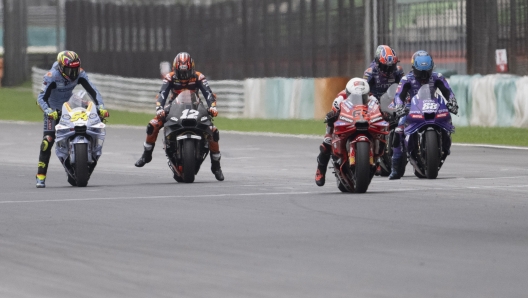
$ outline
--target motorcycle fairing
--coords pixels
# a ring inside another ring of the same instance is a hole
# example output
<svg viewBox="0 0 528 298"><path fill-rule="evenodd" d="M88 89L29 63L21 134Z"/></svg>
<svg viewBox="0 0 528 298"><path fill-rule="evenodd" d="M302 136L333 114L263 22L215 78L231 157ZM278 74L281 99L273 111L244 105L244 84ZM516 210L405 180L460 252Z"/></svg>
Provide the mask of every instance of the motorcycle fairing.
<svg viewBox="0 0 528 298"><path fill-rule="evenodd" d="M407 115L405 127L404 131L406 135L410 135L421 129L425 126L437 126L449 133L453 133L455 129L452 124L451 117L444 100L438 96L433 96L428 85L424 85L412 99L409 114Z"/></svg>

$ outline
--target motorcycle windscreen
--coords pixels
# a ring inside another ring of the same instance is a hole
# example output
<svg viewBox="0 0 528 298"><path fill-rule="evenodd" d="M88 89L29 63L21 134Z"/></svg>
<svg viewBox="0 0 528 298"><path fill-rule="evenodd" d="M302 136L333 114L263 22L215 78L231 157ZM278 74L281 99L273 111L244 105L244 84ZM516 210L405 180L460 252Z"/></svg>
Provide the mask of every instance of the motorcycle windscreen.
<svg viewBox="0 0 528 298"><path fill-rule="evenodd" d="M82 108L87 109L89 104L92 102L90 99L85 99L85 96L86 92L82 91L80 91L80 92L72 94L68 101L68 105L69 105L71 109L80 108Z"/></svg>
<svg viewBox="0 0 528 298"><path fill-rule="evenodd" d="M178 94L178 95L174 101L175 103L180 104L197 104L198 102L198 98L195 92L191 92L190 90L185 90Z"/></svg>
<svg viewBox="0 0 528 298"><path fill-rule="evenodd" d="M347 97L346 101L350 102L353 106L358 105L367 105L368 103L368 94L351 94Z"/></svg>
<svg viewBox="0 0 528 298"><path fill-rule="evenodd" d="M422 100L426 100L434 98L435 97L431 94L431 90L428 84L424 84L419 90L417 94L417 99Z"/></svg>
<svg viewBox="0 0 528 298"><path fill-rule="evenodd" d="M386 93L384 93L380 99L380 110L383 112L391 113L395 111L393 100L397 90L398 84L392 84L388 89Z"/></svg>

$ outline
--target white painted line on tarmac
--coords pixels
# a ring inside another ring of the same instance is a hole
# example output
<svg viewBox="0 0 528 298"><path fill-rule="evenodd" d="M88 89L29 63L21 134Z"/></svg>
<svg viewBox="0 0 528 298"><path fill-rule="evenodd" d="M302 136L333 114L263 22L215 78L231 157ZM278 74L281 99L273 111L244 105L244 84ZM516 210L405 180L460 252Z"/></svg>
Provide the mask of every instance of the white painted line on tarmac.
<svg viewBox="0 0 528 298"><path fill-rule="evenodd" d="M274 193L256 193L234 194L231 193L227 194L219 194L201 195L179 196L169 195L171 196L149 196L127 197L119 197L97 198L88 198L66 199L39 200L10 201L0 201L0 204L32 203L59 202L70 202L93 201L118 200L126 200L149 199L176 199L181 198L185 199L215 197L224 197L247 196L265 196L288 195L297 195L314 194L317 192L278 192Z"/></svg>
<svg viewBox="0 0 528 298"><path fill-rule="evenodd" d="M122 200L160 199L187 199L206 198L233 197L256 196L277 196L292 195L294 196L310 194L329 194L329 192L323 192L319 191L317 192L284 192L262 193L252 193L234 194L230 193L226 194L211 194L203 195L181 196L176 196L172 195L166 196L148 196L126 197L89 198L63 199L39 200L7 201L0 201L0 204L40 203L63 202L103 201ZM485 189L528 188L528 184L524 184L522 185L512 185L490 186L477 186L455 187L438 187L432 188L428 187L420 188L407 188L384 190L373 190L373 192L380 193L378 192L386 193L393 192L416 191L447 190L474 190ZM356 194L349 194L352 195L356 196ZM359 193L357 196L361 196ZM335 192L337 194L341 193Z"/></svg>
<svg viewBox="0 0 528 298"><path fill-rule="evenodd" d="M528 147L512 146L497 145L485 144L478 144L460 143L453 143L451 144L455 146L470 147L483 147L487 148L504 149L524 150L528 150Z"/></svg>

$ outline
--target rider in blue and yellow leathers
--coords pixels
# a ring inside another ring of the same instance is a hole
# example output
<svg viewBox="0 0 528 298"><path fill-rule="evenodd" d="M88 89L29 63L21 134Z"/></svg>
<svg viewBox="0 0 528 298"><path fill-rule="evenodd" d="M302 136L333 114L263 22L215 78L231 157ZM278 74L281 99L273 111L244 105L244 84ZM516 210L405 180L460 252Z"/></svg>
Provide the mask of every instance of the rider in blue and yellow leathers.
<svg viewBox="0 0 528 298"><path fill-rule="evenodd" d="M44 188L48 165L51 155L51 151L55 138L55 126L59 117L58 110L61 110L63 103L67 102L71 96L75 87L80 83L97 105L100 117L105 118L109 116L109 112L105 109L101 95L94 85L90 81L86 73L81 67L81 62L79 57L74 51L63 51L57 54L57 60L46 74L43 79L42 87L37 99L37 103L44 113L43 134L43 139L41 143L36 181L36 188Z"/></svg>

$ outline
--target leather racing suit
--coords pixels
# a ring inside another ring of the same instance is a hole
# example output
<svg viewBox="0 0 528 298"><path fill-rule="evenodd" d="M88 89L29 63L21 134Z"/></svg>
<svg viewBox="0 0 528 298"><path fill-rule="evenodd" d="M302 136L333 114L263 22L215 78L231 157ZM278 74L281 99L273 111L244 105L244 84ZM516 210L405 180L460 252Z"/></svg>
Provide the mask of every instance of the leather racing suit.
<svg viewBox="0 0 528 298"><path fill-rule="evenodd" d="M395 95L394 102L397 109L404 109L407 113L410 106L410 100L416 95L423 84L418 80L415 77L412 71L402 78L399 84ZM399 179L399 172L400 158L402 158L404 134L404 128L407 116L406 113L399 120L396 132L398 135L392 145L393 146L392 169L389 179ZM438 89L446 100L449 107L454 105L458 108L455 96L444 76L440 73L432 72L428 82L432 94ZM450 147L450 143L445 145Z"/></svg>
<svg viewBox="0 0 528 298"><path fill-rule="evenodd" d="M173 100L184 90L194 91L197 95L200 90L206 101L208 108L216 108L216 97L213 93L205 76L201 73L197 71L187 80L180 80L174 71L167 74L164 78L162 86L156 98L156 106L157 110L162 109ZM143 156L136 162L136 167L142 167L146 163L150 162L152 158L152 153L160 130L163 126L165 119L164 115L157 114L149 123L146 130L147 134L145 143ZM213 138L208 139L212 166L211 169L218 181L223 181L223 176L220 166L220 161L221 157L218 140L219 140L219 131L214 125L212 128L213 134Z"/></svg>
<svg viewBox="0 0 528 298"><path fill-rule="evenodd" d="M58 68L58 62L55 62L49 71L44 75L40 93L38 94L37 103L44 112L49 109L54 110L61 110L64 103L68 101L72 94L75 87L80 84L87 92L96 103L97 109L104 108L102 96L94 85L90 81L85 71L81 68L79 72L79 76L73 81L63 77ZM54 144L55 138L55 126L58 120L50 119L46 113L44 113L43 128L43 139L41 142L37 175L46 175L51 154L51 150Z"/></svg>

